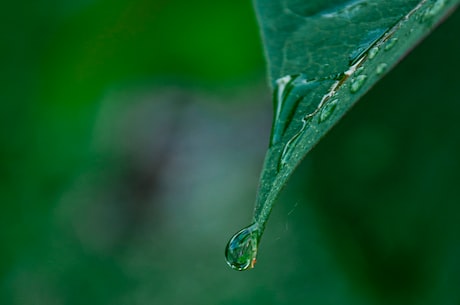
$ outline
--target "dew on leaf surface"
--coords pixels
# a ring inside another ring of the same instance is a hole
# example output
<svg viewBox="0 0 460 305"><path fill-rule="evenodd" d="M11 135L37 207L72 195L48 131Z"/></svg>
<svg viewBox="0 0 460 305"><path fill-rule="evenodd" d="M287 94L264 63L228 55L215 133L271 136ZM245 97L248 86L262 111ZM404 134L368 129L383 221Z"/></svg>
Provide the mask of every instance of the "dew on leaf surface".
<svg viewBox="0 0 460 305"><path fill-rule="evenodd" d="M388 65L385 63L380 63L376 68L376 74L379 75L380 75L387 69Z"/></svg>
<svg viewBox="0 0 460 305"><path fill-rule="evenodd" d="M321 123L327 120L332 114L336 108L339 101L338 99L334 99L325 105L321 111L319 117L319 123Z"/></svg>
<svg viewBox="0 0 460 305"><path fill-rule="evenodd" d="M355 93L359 91L361 89L367 78L367 76L365 75L359 75L351 81L351 84L350 89L351 93Z"/></svg>

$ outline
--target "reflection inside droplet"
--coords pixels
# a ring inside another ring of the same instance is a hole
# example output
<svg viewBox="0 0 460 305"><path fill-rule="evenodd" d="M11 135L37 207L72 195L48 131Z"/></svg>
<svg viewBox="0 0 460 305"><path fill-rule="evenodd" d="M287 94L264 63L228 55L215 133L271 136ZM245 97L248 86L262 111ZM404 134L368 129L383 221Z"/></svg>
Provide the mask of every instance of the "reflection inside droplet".
<svg viewBox="0 0 460 305"><path fill-rule="evenodd" d="M259 226L255 223L237 232L228 243L226 248L225 253L226 260L228 265L235 270L241 271L253 268L255 264L256 260L257 251L259 236Z"/></svg>

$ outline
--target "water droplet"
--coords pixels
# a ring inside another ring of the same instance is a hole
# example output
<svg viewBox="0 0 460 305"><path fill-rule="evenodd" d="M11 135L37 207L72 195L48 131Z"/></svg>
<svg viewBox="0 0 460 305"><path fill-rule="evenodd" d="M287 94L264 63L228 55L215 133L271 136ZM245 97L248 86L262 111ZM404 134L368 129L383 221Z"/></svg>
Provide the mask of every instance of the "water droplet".
<svg viewBox="0 0 460 305"><path fill-rule="evenodd" d="M389 66L385 63L381 63L376 67L376 71L377 75L381 75L387 68Z"/></svg>
<svg viewBox="0 0 460 305"><path fill-rule="evenodd" d="M229 241L225 250L225 254L226 260L228 265L235 270L241 271L253 268L256 262L256 258L259 238L260 236L259 226L255 223L236 233Z"/></svg>
<svg viewBox="0 0 460 305"><path fill-rule="evenodd" d="M389 40L388 41L385 46L384 49L386 51L390 50L396 43L398 40L398 38L392 38Z"/></svg>
<svg viewBox="0 0 460 305"><path fill-rule="evenodd" d="M319 123L321 123L328 119L332 114L336 108L339 101L338 99L335 99L324 105L320 113L319 118Z"/></svg>
<svg viewBox="0 0 460 305"><path fill-rule="evenodd" d="M280 142L286 131L291 124L299 124L299 119L294 123L295 114L298 110L304 113L310 113L316 110L320 102L317 98L311 97L315 90L320 89L327 90L336 80L340 76L334 75L321 79L308 79L305 74L298 74L296 75L289 75L281 78L276 81L273 97L274 103L274 115L273 124L270 142L270 147Z"/></svg>
<svg viewBox="0 0 460 305"><path fill-rule="evenodd" d="M359 90L360 90L367 78L367 76L365 75L359 75L351 81L351 84L350 89L351 93L355 93Z"/></svg>
<svg viewBox="0 0 460 305"><path fill-rule="evenodd" d="M379 48L378 47L374 47L370 49L368 54L368 58L371 59L373 59L377 54L379 50Z"/></svg>
<svg viewBox="0 0 460 305"><path fill-rule="evenodd" d="M272 145L279 141L284 132L286 126L285 117L293 111L297 105L299 99L288 98L290 93L294 87L293 82L301 75L300 74L296 75L288 75L276 80L276 85L273 93L274 113L273 125L271 137L271 145Z"/></svg>
<svg viewBox="0 0 460 305"><path fill-rule="evenodd" d="M280 171L282 167L286 165L288 160L292 154L292 152L296 146L301 136L306 129L308 123L311 119L311 116L308 116L302 119L302 126L298 132L288 141L284 147L280 157L280 159L278 163L278 171Z"/></svg>
<svg viewBox="0 0 460 305"><path fill-rule="evenodd" d="M374 30L368 31L363 40L362 40L357 48L353 50L349 57L349 66L353 65L361 58L372 49L372 48L384 35L388 28L379 28Z"/></svg>
<svg viewBox="0 0 460 305"><path fill-rule="evenodd" d="M422 17L422 21L426 21L432 19L440 13L446 4L447 1L445 0L439 0L429 6L424 13Z"/></svg>
<svg viewBox="0 0 460 305"><path fill-rule="evenodd" d="M335 93L338 87L343 81L345 74L339 73L330 75L320 79L308 79L302 74L288 78L284 77L281 82L277 81L274 95L275 103L275 113L272 130L270 146L283 142L285 143L278 163L278 172L286 164L288 159L292 156L292 152L298 143L300 137L307 127L307 123L320 111L325 104ZM290 129L290 138L282 140L285 135L289 127ZM322 98L318 98L317 92L325 92ZM357 66L353 66L354 73Z"/></svg>

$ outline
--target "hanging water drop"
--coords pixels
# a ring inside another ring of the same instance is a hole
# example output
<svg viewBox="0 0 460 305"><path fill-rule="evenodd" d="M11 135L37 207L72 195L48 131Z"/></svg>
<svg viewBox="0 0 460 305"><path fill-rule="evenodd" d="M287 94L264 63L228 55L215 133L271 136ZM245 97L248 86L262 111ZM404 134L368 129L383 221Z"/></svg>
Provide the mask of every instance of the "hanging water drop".
<svg viewBox="0 0 460 305"><path fill-rule="evenodd" d="M321 111L319 117L319 123L321 123L327 120L332 114L336 108L339 101L338 99L334 99L325 105L324 106Z"/></svg>
<svg viewBox="0 0 460 305"><path fill-rule="evenodd" d="M358 75L356 78L351 81L351 85L350 89L351 93L355 93L360 90L367 78L367 76L365 75Z"/></svg>
<svg viewBox="0 0 460 305"><path fill-rule="evenodd" d="M256 262L256 258L259 238L260 238L260 231L258 225L255 223L236 233L229 241L225 250L225 254L226 260L228 265L235 270L241 271L253 268Z"/></svg>

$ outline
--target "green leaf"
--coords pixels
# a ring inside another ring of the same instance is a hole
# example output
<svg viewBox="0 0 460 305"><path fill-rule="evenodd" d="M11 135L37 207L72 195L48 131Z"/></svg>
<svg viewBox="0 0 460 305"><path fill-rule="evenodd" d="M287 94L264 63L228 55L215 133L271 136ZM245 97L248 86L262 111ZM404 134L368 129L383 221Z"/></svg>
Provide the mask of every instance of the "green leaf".
<svg viewBox="0 0 460 305"><path fill-rule="evenodd" d="M252 224L249 228L253 235L252 240L259 242L273 206L282 189L293 172L308 152L345 113L353 104L393 67L425 36L446 16L456 8L460 0L356 0L352 1L334 0L255 0L255 6L261 28L267 59L269 65L270 83L273 87L274 115L270 145L264 161ZM243 240L236 235L229 243L227 250L227 259L231 267L235 257L246 256L248 269L254 265L256 251L247 245L238 246L233 243ZM229 249L238 249L239 253L229 253ZM247 249L248 253L240 250Z"/></svg>

